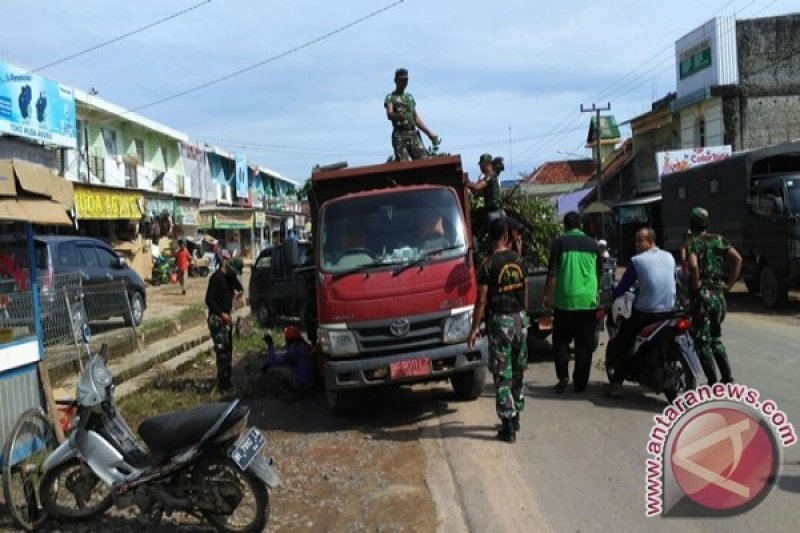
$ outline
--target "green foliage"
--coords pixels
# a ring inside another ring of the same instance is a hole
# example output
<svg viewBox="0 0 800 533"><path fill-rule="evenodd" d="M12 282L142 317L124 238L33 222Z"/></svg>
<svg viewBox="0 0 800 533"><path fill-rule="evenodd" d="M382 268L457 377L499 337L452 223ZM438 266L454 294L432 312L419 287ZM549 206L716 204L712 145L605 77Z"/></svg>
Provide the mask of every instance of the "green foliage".
<svg viewBox="0 0 800 533"><path fill-rule="evenodd" d="M297 199L302 200L307 199L311 190L312 182L310 177L306 179L304 184L297 194Z"/></svg>
<svg viewBox="0 0 800 533"><path fill-rule="evenodd" d="M531 268L545 267L547 263L551 244L562 231L561 225L556 219L556 211L554 205L543 199L529 196L521 192L519 188L501 191L500 203L506 214L515 218L523 225L523 254L525 262ZM479 263L489 253L491 246L488 237L488 224L482 198L472 198L471 215L473 227L473 235L479 244L476 253Z"/></svg>

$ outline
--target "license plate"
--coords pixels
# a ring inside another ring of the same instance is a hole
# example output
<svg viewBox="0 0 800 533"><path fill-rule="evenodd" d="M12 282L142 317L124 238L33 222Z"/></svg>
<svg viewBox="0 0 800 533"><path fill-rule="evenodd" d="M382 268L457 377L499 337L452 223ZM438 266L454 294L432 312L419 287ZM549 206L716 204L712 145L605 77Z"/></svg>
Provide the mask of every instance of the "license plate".
<svg viewBox="0 0 800 533"><path fill-rule="evenodd" d="M390 379L394 380L408 377L429 376L432 372L430 359L426 357L423 357L390 363Z"/></svg>
<svg viewBox="0 0 800 533"><path fill-rule="evenodd" d="M248 433L237 442L231 454L233 460L242 471L246 470L250 464L260 452L265 445L267 439L253 426Z"/></svg>

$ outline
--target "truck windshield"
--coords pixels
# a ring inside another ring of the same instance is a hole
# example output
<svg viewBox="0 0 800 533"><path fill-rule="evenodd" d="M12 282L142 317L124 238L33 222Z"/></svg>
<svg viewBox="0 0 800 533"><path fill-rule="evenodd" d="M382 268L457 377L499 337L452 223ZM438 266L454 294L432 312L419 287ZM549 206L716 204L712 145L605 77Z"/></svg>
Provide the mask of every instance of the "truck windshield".
<svg viewBox="0 0 800 533"><path fill-rule="evenodd" d="M788 196L788 200L792 215L800 215L800 179L794 179L792 180L788 180L786 181Z"/></svg>
<svg viewBox="0 0 800 533"><path fill-rule="evenodd" d="M332 202L323 209L320 223L321 247L320 266L324 272L341 273L357 269L437 261L465 255L466 251L464 225L458 201L452 190L443 188L396 192L387 194L343 199Z"/></svg>

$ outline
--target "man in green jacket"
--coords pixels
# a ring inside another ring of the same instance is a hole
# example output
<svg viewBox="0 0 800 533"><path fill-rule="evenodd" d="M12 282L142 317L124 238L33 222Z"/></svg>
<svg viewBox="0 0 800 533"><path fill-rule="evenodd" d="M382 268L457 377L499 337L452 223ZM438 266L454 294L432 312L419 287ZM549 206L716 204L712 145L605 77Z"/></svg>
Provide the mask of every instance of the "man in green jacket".
<svg viewBox="0 0 800 533"><path fill-rule="evenodd" d="M574 211L566 214L564 220L565 233L552 244L542 303L543 309L549 310L552 302L553 314L553 346L557 379L556 392L562 393L569 382L569 344L575 340L575 365L573 373L573 385L576 391L583 392L587 386L590 373L595 331L599 281L602 274L602 260L597 242L580 231L580 215Z"/></svg>

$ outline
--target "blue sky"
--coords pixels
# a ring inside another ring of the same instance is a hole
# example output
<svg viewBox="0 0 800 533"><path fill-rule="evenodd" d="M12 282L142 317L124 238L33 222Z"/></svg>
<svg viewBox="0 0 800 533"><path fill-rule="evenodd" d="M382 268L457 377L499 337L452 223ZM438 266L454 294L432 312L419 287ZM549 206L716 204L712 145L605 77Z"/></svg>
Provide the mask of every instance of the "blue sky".
<svg viewBox="0 0 800 533"><path fill-rule="evenodd" d="M461 154L467 171L476 176L478 155L486 151L506 158L507 177L532 170L544 161L571 158L558 150L584 155L589 115L579 113L580 104L610 104L619 123L648 110L652 101L675 89L674 41L714 16L760 17L792 12L792 0L671 0L563 0L559 2L536 0L405 0L378 15L333 36L233 78L166 103L141 109L139 113L204 141L238 153L302 183L314 165L347 160L351 166L383 162L391 154L390 127L382 107L384 96L393 89L393 72L398 65L410 69L409 91L417 98L419 116L443 139L442 150ZM86 91L97 87L102 98L131 110L288 51L391 4L397 0L297 1L213 0L191 12L93 52L38 72L43 75ZM54 0L36 3L8 0L2 4L4 24L0 39L0 60L29 68L36 68L196 4L202 0L115 2L95 0Z"/></svg>

